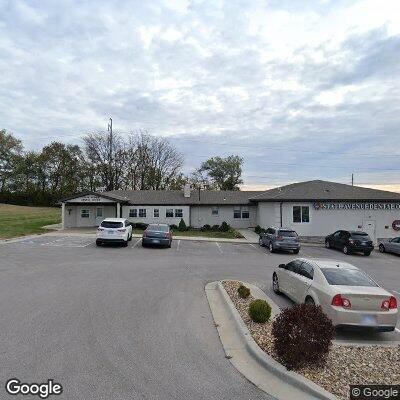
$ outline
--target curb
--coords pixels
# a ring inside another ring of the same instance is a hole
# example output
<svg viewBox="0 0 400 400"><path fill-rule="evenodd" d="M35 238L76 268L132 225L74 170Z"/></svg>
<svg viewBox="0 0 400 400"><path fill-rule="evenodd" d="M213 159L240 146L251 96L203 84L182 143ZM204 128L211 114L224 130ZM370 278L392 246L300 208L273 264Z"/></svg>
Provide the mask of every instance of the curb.
<svg viewBox="0 0 400 400"><path fill-rule="evenodd" d="M258 365L259 369L273 375L280 380L282 385L289 385L295 390L302 392L305 396L311 399L326 400L338 400L335 396L310 380L292 371L288 371L284 366L279 363L261 349L254 340L229 296L223 287L220 281L212 283L216 284L216 288L228 309L230 315L230 319L233 319L235 327L241 338L246 351ZM246 376L251 382L252 376ZM205 289L210 288L209 283ZM246 285L247 282L242 283Z"/></svg>

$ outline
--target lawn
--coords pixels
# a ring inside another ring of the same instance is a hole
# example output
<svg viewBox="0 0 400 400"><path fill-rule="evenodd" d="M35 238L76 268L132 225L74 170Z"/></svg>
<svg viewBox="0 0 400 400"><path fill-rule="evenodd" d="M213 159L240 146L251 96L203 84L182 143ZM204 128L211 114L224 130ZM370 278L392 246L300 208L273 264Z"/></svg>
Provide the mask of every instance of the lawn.
<svg viewBox="0 0 400 400"><path fill-rule="evenodd" d="M61 213L59 208L49 207L33 207L4 204L0 204L0 239L10 238L25 235L45 232L47 230L41 229L45 225L55 224L61 222Z"/></svg>
<svg viewBox="0 0 400 400"><path fill-rule="evenodd" d="M208 231L192 230L184 231L173 230L173 236L176 237L180 236L193 237L221 238L233 239L236 238L244 238L239 232L235 230L231 230L226 232L216 231ZM134 233L138 234L142 234L144 230L134 229Z"/></svg>

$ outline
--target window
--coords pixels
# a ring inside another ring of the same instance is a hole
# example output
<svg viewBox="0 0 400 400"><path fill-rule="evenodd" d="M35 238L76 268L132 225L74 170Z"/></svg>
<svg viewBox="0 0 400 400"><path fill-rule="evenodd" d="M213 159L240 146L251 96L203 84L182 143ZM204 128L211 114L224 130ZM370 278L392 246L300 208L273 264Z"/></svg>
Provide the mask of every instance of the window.
<svg viewBox="0 0 400 400"><path fill-rule="evenodd" d="M239 207L234 207L234 218L236 219L240 219L241 217L241 208Z"/></svg>
<svg viewBox="0 0 400 400"><path fill-rule="evenodd" d="M181 218L183 217L183 213L182 209L175 209L175 217L177 218Z"/></svg>
<svg viewBox="0 0 400 400"><path fill-rule="evenodd" d="M137 209L130 209L129 212L129 217L132 218L137 218Z"/></svg>
<svg viewBox="0 0 400 400"><path fill-rule="evenodd" d="M296 223L308 223L309 221L309 206L293 206L293 222Z"/></svg>
<svg viewBox="0 0 400 400"><path fill-rule="evenodd" d="M139 209L139 218L146 218L146 209Z"/></svg>
<svg viewBox="0 0 400 400"><path fill-rule="evenodd" d="M302 261L297 260L293 260L287 264L285 269L292 272L298 273L300 267L302 263Z"/></svg>
<svg viewBox="0 0 400 400"><path fill-rule="evenodd" d="M86 209L81 209L81 218L90 218L90 210Z"/></svg>
<svg viewBox="0 0 400 400"><path fill-rule="evenodd" d="M309 279L313 279L314 271L313 272L313 267L309 264L305 262L303 262L301 266L299 268L298 273L303 276Z"/></svg>
<svg viewBox="0 0 400 400"><path fill-rule="evenodd" d="M268 228L266 232L268 234L275 234L275 229L271 228Z"/></svg>
<svg viewBox="0 0 400 400"><path fill-rule="evenodd" d="M244 219L248 219L249 217L249 212L248 207L242 207L242 218Z"/></svg>
<svg viewBox="0 0 400 400"><path fill-rule="evenodd" d="M292 237L296 238L297 237L297 233L294 231L283 230L279 230L278 235L280 236L294 238Z"/></svg>
<svg viewBox="0 0 400 400"><path fill-rule="evenodd" d="M102 207L98 207L97 209L96 207L96 217L103 217L103 209Z"/></svg>
<svg viewBox="0 0 400 400"><path fill-rule="evenodd" d="M159 209L154 209L153 214L154 218L159 218Z"/></svg>
<svg viewBox="0 0 400 400"><path fill-rule="evenodd" d="M212 207L212 211L211 212L212 216L218 216L219 212L219 210L218 206L214 206L216 207Z"/></svg>
<svg viewBox="0 0 400 400"><path fill-rule="evenodd" d="M169 218L173 218L174 214L173 209L166 209L166 217Z"/></svg>
<svg viewBox="0 0 400 400"><path fill-rule="evenodd" d="M119 228L123 227L123 223L121 222L107 221L103 221L100 226L106 228Z"/></svg>
<svg viewBox="0 0 400 400"><path fill-rule="evenodd" d="M321 268L321 270L328 283L331 285L354 286L377 287L377 284L367 275L361 271L357 269L331 268Z"/></svg>

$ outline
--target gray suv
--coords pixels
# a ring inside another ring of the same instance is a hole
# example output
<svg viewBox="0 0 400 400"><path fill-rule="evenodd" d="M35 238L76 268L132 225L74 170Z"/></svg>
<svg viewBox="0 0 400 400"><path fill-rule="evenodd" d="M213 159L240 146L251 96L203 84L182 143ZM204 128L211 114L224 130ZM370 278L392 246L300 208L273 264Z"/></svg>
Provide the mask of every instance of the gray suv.
<svg viewBox="0 0 400 400"><path fill-rule="evenodd" d="M294 254L298 254L300 249L300 244L298 236L296 232L288 228L276 227L269 227L265 232L260 234L259 241L260 246L267 246L271 252L278 250L282 250L293 251Z"/></svg>

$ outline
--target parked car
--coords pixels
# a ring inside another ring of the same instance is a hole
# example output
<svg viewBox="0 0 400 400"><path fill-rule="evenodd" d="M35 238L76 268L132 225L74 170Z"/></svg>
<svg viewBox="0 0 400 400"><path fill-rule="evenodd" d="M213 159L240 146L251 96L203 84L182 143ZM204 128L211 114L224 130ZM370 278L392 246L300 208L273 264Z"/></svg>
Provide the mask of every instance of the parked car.
<svg viewBox="0 0 400 400"><path fill-rule="evenodd" d="M396 327L398 315L397 300L391 293L380 287L376 282L360 269L346 262L331 260L301 258L293 260L287 264L281 264L273 273L272 282L274 293L283 293L297 303L302 303L320 305L336 327L347 327L370 328L380 331L393 331Z"/></svg>
<svg viewBox="0 0 400 400"><path fill-rule="evenodd" d="M293 251L294 254L298 254L300 249L300 245L299 238L296 232L288 228L269 227L265 232L260 233L259 240L260 246L267 246L270 252L273 252L277 250L282 250Z"/></svg>
<svg viewBox="0 0 400 400"><path fill-rule="evenodd" d="M127 247L129 241L132 239L132 227L128 220L123 218L107 218L102 221L97 230L96 245L101 245L105 243L120 243Z"/></svg>
<svg viewBox="0 0 400 400"><path fill-rule="evenodd" d="M332 234L328 235L325 239L325 248L335 248L341 250L344 254L348 254L356 252L360 252L367 256L370 255L374 248L373 242L367 233L359 231L339 230Z"/></svg>
<svg viewBox="0 0 400 400"><path fill-rule="evenodd" d="M169 225L165 224L149 224L143 234L142 239L142 246L144 247L148 245L157 245L171 247L172 239L173 239L172 235L172 231Z"/></svg>
<svg viewBox="0 0 400 400"><path fill-rule="evenodd" d="M394 253L396 254L400 254L400 237L390 239L386 240L382 240L379 244L379 250L381 253L388 252Z"/></svg>

